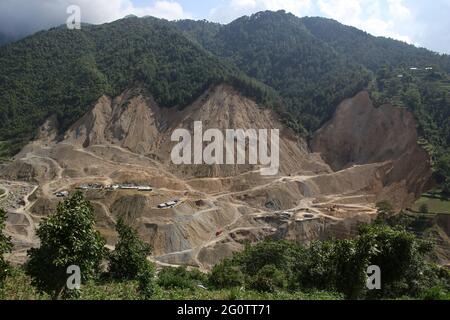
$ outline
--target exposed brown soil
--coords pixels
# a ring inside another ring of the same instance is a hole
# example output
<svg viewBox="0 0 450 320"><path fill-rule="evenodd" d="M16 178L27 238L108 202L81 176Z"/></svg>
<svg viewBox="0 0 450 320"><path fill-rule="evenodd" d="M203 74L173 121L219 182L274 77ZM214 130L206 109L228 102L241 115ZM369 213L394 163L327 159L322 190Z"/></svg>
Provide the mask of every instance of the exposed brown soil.
<svg viewBox="0 0 450 320"><path fill-rule="evenodd" d="M314 153L310 151L305 141L283 126L274 113L257 105L228 86L219 86L208 91L190 106L181 111L160 109L151 97L139 88L128 91L114 99L105 96L61 137L56 137L57 122L51 118L41 129L38 139L25 147L11 164L1 169L0 176L7 181L19 181L29 190L20 196L28 199L29 193L34 192L30 202L16 208L8 205L8 231L18 244L11 260L23 263L25 249L37 244L34 232L37 223L54 209L59 200L53 192L66 190L73 191L79 184L94 183L110 184L131 182L148 184L154 187L154 192L93 190L84 192L95 208L98 228L107 239L109 247L113 247L116 240L114 224L119 217L124 217L154 249L151 259L162 265L190 265L206 270L223 258L242 248L245 241L256 242L268 237L283 238L304 243L333 236L345 237L352 235L358 223L370 221L376 216L375 202L383 199L394 200L401 206L406 206L421 192L430 177L427 155L415 143L417 136L413 117L406 111L387 106L375 110L365 92L342 103L331 122L318 132L312 144ZM169 140L174 128L185 128L192 132L194 121L203 121L203 129L280 129L280 173L276 176L261 176L259 165L172 165L169 154L176 143ZM157 204L179 198L183 202L171 209L158 209ZM304 218L304 214L313 215L311 219Z"/></svg>

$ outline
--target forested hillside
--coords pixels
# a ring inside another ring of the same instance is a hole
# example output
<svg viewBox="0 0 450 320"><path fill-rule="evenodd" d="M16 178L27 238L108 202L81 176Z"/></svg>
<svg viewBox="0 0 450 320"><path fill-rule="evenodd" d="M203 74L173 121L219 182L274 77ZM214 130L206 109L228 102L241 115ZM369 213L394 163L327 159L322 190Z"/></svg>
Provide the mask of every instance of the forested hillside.
<svg viewBox="0 0 450 320"><path fill-rule="evenodd" d="M213 83L228 82L242 86L243 92L262 103L266 103L270 89L247 77L231 64L224 63L188 39L166 21L153 18L128 18L99 26L87 25L80 30L68 30L62 27L39 33L23 40L0 48L0 130L0 141L5 141L1 147L4 153L11 154L18 151L21 145L32 137L36 128L51 114L57 114L63 129L81 117L101 95L106 94L114 96L136 83L143 85L153 94L156 101L163 107L183 107L190 103Z"/></svg>
<svg viewBox="0 0 450 320"><path fill-rule="evenodd" d="M450 133L449 129L450 125L450 56L442 55L395 40L373 36L356 28L343 25L336 21L323 18L300 18L280 11L258 13L249 17L243 17L225 26L220 26L206 22L183 21L177 22L177 26L184 31L186 35L217 55L228 59L249 75L275 88L281 95L287 111L286 120L291 127L305 133L314 131L330 118L339 102L356 91L365 88L369 89L377 105L387 103L408 108L416 115L423 144L432 156L439 183L444 181L444 188L450 194Z"/></svg>
<svg viewBox="0 0 450 320"><path fill-rule="evenodd" d="M287 113L286 118L288 124L299 132L306 134L314 131L330 118L339 102L366 87L369 80L369 72L360 65L354 63L336 53L330 46L313 36L305 27L301 20L293 15L280 12L263 12L247 17L242 17L218 30L216 25L203 22L199 22L195 29L191 23L179 22L178 26L216 55L227 59L249 75L261 81L277 90L283 98Z"/></svg>
<svg viewBox="0 0 450 320"><path fill-rule="evenodd" d="M450 60L449 56L437 54L423 48L419 48L399 41L382 37L376 37L353 27L343 25L336 21L330 19L305 17L300 19L311 34L333 47L336 51L345 56L350 60L361 64L374 72L386 65L394 68L403 66L404 67L431 65L439 65L445 72L450 72Z"/></svg>
<svg viewBox="0 0 450 320"><path fill-rule="evenodd" d="M287 125L306 137L330 119L337 105L344 99L363 89L369 88L377 103L391 102L414 111L420 125L420 132L437 163L447 161L449 146L449 87L450 57L438 54L390 39L375 37L356 29L325 18L299 18L281 11L272 13L268 11L240 18L227 25L222 25L205 21L185 20L174 22L152 18L131 17L108 24L83 26L82 31L71 31L62 27L43 32L0 48L0 153L10 155L33 136L35 129L51 114L57 113L63 129L79 118L101 94L115 95L136 83L146 86L161 106L182 108L191 102L210 85L226 81L261 104L273 106L280 112ZM411 70L428 70L426 73L412 73Z"/></svg>

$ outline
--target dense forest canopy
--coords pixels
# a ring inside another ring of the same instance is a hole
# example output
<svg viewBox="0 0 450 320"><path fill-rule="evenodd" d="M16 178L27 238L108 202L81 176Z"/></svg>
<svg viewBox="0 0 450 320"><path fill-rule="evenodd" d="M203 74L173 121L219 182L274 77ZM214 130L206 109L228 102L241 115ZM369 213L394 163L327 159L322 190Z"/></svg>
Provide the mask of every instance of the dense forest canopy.
<svg viewBox="0 0 450 320"><path fill-rule="evenodd" d="M376 37L350 26L346 26L334 20L322 18L305 17L301 19L302 22L312 35L333 47L336 51L350 60L363 65L375 73L382 67L386 65L392 67L410 67L415 66L438 65L446 72L450 72L450 60L449 56L435 53L423 48L418 48L412 45L399 41L382 37Z"/></svg>
<svg viewBox="0 0 450 320"><path fill-rule="evenodd" d="M178 26L192 38L198 32L197 40L207 49L217 55L230 61L248 75L261 81L277 90L283 98L287 113L287 123L297 131L303 133L311 133L317 129L330 118L336 105L344 99L365 88L369 80L369 72L363 66L350 62L325 43L311 34L298 17L281 12L263 12L247 17L243 17L223 27L218 31L216 26L200 22L198 28L194 28L188 23L179 21ZM203 31L209 27L211 32Z"/></svg>
<svg viewBox="0 0 450 320"><path fill-rule="evenodd" d="M56 114L64 129L81 117L102 94L114 96L136 83L144 85L153 95L157 103L164 107L183 107L190 103L212 84L223 82L238 83L242 85L246 94L263 103L268 99L270 89L246 76L231 64L225 63L188 39L166 21L153 18L126 18L113 23L96 26L86 25L80 30L68 30L62 27L39 33L16 43L0 47L0 129L0 141L9 141L11 147L8 151L14 153L21 144L30 139L37 128L52 114Z"/></svg>
<svg viewBox="0 0 450 320"><path fill-rule="evenodd" d="M90 108L102 94L117 95L127 88L137 83L145 86L161 106L182 108L190 103L211 85L226 82L263 105L275 107L289 127L306 136L312 133L329 120L338 104L344 99L363 89L369 89L377 104L388 102L409 108L417 117L422 137L436 163L445 163L449 153L449 91L450 57L387 38L374 37L360 30L323 18L299 18L283 11L273 12L268 11L240 18L227 25L202 21L184 20L173 22L150 17L144 18L129 17L104 25L84 25L81 30L72 31L62 27L39 33L17 42L0 47L0 154L10 155L33 136L36 129L51 114L57 115L64 130ZM437 169L445 179L447 169Z"/></svg>

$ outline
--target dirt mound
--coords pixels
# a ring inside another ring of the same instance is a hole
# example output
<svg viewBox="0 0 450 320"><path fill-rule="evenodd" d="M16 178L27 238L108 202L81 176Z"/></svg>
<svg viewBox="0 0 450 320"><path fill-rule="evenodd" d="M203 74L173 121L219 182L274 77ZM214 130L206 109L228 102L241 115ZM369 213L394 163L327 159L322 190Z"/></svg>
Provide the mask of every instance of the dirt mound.
<svg viewBox="0 0 450 320"><path fill-rule="evenodd" d="M322 128L316 132L311 143L312 150L321 154L324 160L336 171L358 165L381 163L386 164L376 172L381 182L376 193L381 193L380 197L389 200L400 208L408 204L421 194L431 179L431 168L428 154L417 144L417 125L413 116L407 109L394 107L390 105L384 105L378 108L374 107L367 92L361 92L353 98L345 100L338 108L332 120Z"/></svg>
<svg viewBox="0 0 450 320"><path fill-rule="evenodd" d="M100 98L94 108L72 126L65 136L65 141L85 148L94 145L117 144L134 152L144 154L150 152L158 136L160 123L159 119L161 112L152 98L144 93L139 89L129 90L118 97L114 99L104 96Z"/></svg>
<svg viewBox="0 0 450 320"><path fill-rule="evenodd" d="M11 164L5 167L0 170L0 174L2 178L8 180L30 181L36 181L36 178L38 175L39 168L35 165L33 165L24 161L16 161Z"/></svg>
<svg viewBox="0 0 450 320"><path fill-rule="evenodd" d="M329 172L330 168L321 161L319 157L310 154L305 140L297 136L290 130L285 128L273 111L262 108L253 101L244 97L231 87L227 86L219 86L208 91L195 102L180 112L172 113L167 122L171 124L165 132L158 147L158 157L166 160L175 144L170 139L172 132L179 128L187 129L193 137L194 133L194 123L199 120L202 124L203 133L210 129L217 129L225 135L226 129L242 129L269 130L278 129L280 133L279 151L280 155L280 174L295 174L300 171ZM261 166L253 165L189 165L173 166L169 160L165 163L178 173L188 178L213 177L234 177L251 171L258 170ZM246 154L248 162L248 147L246 143Z"/></svg>

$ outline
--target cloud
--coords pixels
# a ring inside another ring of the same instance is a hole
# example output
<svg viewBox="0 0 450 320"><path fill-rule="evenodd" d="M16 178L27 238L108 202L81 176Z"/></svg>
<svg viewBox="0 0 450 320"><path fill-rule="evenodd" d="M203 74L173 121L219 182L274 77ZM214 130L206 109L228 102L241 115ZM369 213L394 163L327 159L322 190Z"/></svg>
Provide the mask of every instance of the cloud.
<svg viewBox="0 0 450 320"><path fill-rule="evenodd" d="M410 43L416 43L413 30L411 29L415 18L405 0L228 0L223 4L215 8L210 11L210 19L224 23L229 22L243 15L248 15L263 10L278 10L283 9L298 16L303 16L307 15L328 17L363 30L377 36L384 36L404 41Z"/></svg>
<svg viewBox="0 0 450 320"><path fill-rule="evenodd" d="M171 20L189 18L190 14L184 11L183 7L178 2L167 0L161 0L153 1L150 5L139 7L134 5L131 0L27 0L1 0L0 5L0 32L13 37L19 37L36 31L65 23L68 16L66 10L69 5L78 5L81 9L81 13L82 21L96 24L110 22L131 14L138 16L150 15Z"/></svg>
<svg viewBox="0 0 450 320"><path fill-rule="evenodd" d="M274 11L281 10L285 10L298 16L306 14L311 6L311 0L232 0L225 4L212 9L210 12L210 20L227 23L241 16L251 14L260 11L269 10Z"/></svg>
<svg viewBox="0 0 450 320"><path fill-rule="evenodd" d="M413 43L413 39L404 31L402 26L407 25L413 22L413 17L409 9L404 5L403 0L388 0L384 1L372 0L319 0L318 5L320 12L324 15L345 24L353 26L368 32L376 36L384 36L404 41L409 43Z"/></svg>
<svg viewBox="0 0 450 320"><path fill-rule="evenodd" d="M450 54L450 20L447 15L450 11L450 0L426 1L405 0L406 3L411 13L414 17L414 23L409 24L404 26L407 32L412 35L414 41L425 47L438 52Z"/></svg>

